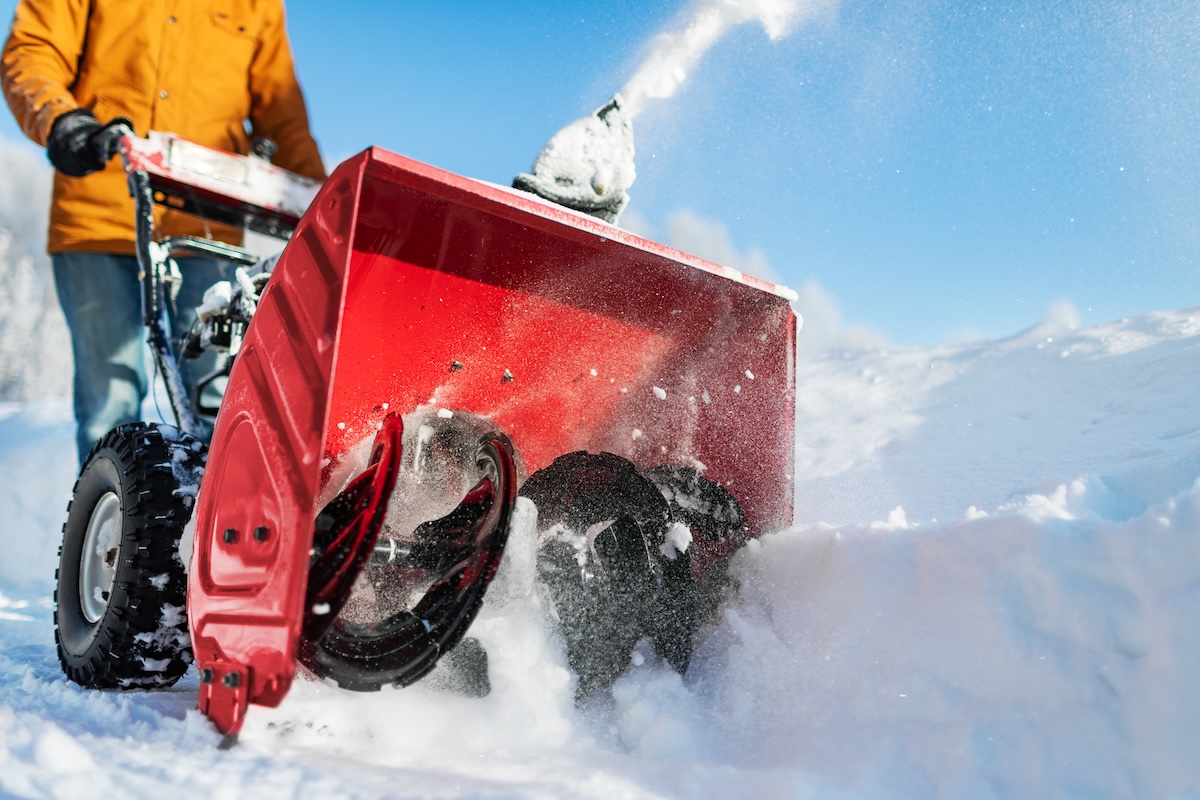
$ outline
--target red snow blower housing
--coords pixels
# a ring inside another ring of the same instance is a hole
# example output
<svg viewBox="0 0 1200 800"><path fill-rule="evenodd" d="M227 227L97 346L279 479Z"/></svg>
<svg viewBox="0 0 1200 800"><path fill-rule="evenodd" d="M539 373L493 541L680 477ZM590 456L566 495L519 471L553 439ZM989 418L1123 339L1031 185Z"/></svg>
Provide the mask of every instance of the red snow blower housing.
<svg viewBox="0 0 1200 800"><path fill-rule="evenodd" d="M121 148L139 209L146 322L178 426L136 424L116 429L97 444L81 473L64 530L56 619L58 649L66 675L86 687L171 686L193 660L200 673L200 707L224 733L237 733L249 704L278 705L300 666L349 690L411 684L462 641L501 557L517 504L536 506L539 578L548 588L582 695L607 684L626 666L635 642L648 637L671 664L685 670L695 630L719 602L728 555L746 539L791 523L796 319L785 290L681 253L518 191L469 180L374 147L344 162L320 188L257 159L212 151L162 134L125 137ZM183 355L215 347L232 362L207 380L225 385L218 411L187 395L164 320L165 289L192 252L240 264L237 282L201 313L201 326L184 339ZM151 204L165 204L290 239L278 257L262 262L241 249L193 238L153 242ZM200 417L216 411L210 447L196 437Z"/></svg>

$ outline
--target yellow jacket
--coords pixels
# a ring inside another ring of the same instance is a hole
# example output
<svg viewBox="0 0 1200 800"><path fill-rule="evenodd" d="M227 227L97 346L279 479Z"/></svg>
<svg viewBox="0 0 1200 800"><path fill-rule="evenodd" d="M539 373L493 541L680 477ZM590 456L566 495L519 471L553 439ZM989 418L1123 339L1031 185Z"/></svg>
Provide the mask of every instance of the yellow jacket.
<svg viewBox="0 0 1200 800"><path fill-rule="evenodd" d="M29 137L44 147L54 121L63 113L81 107L90 108L102 124L118 116L128 117L142 136L149 130L169 131L198 143L245 155L252 137L269 136L279 145L274 164L319 180L326 177L317 147L309 131L307 110L297 81L285 29L283 0L21 0L0 59L0 86L20 126ZM134 253L134 209L118 157L103 171L78 179L55 173L48 251L82 250L116 253ZM237 243L242 232L159 208L156 221L161 233L203 235Z"/></svg>

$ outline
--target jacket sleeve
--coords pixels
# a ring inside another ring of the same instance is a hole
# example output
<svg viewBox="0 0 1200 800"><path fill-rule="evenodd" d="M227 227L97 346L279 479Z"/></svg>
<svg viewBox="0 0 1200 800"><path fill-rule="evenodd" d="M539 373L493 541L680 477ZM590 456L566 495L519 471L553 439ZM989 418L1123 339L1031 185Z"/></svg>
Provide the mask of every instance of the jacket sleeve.
<svg viewBox="0 0 1200 800"><path fill-rule="evenodd" d="M310 132L306 105L295 74L293 60L286 33L283 5L281 0L273 6L262 33L260 47L251 66L250 75L251 106L250 119L254 137L269 136L279 145L273 162L283 168L306 176L323 180L326 175L316 143Z"/></svg>
<svg viewBox="0 0 1200 800"><path fill-rule="evenodd" d="M79 107L70 90L76 78L87 29L90 4L88 0L21 0L16 9L11 31L0 57L0 87L18 123L27 136L44 147L54 121L64 113Z"/></svg>

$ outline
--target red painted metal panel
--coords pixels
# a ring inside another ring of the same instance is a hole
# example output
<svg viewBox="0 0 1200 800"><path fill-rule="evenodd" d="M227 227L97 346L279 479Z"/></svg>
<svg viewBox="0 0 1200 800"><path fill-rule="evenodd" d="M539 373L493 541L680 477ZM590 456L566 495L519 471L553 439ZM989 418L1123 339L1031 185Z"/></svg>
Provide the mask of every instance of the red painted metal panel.
<svg viewBox="0 0 1200 800"><path fill-rule="evenodd" d="M484 416L510 437L526 475L565 453L580 449L614 452L647 467L669 462L703 467L706 476L727 485L743 504L753 533L782 528L791 522L796 320L783 291L521 193L468 180L374 148L341 165L318 196L280 260L229 382L199 499L188 609L198 663L248 668L250 691L237 695L215 682L202 690L202 708L222 709L217 723L241 718L238 703L277 704L292 680L322 467L373 434L385 414L435 408ZM699 569L715 554L707 542L697 541ZM250 534L261 525L270 532L262 542Z"/></svg>
<svg viewBox="0 0 1200 800"><path fill-rule="evenodd" d="M208 468L197 505L195 542L188 591L189 622L196 659L201 668L214 664L247 669L249 686L229 687L217 680L201 687L200 706L225 733L239 729L247 703L276 705L286 693L293 677L322 457L337 334L362 170L368 159L366 153L344 164L321 190L281 258L237 358L216 423ZM265 541L253 535L264 527Z"/></svg>

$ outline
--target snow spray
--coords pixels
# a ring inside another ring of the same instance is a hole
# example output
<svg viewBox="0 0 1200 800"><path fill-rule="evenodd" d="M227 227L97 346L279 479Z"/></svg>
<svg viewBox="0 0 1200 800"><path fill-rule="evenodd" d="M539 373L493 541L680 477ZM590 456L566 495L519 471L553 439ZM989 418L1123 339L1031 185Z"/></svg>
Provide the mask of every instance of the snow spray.
<svg viewBox="0 0 1200 800"><path fill-rule="evenodd" d="M648 55L620 92L628 116L634 117L643 110L648 100L670 98L703 55L729 31L747 22L759 22L770 39L777 40L787 35L799 21L812 17L825 8L833 5L837 0L703 0L694 6L682 28L660 34L653 41Z"/></svg>
<svg viewBox="0 0 1200 800"><path fill-rule="evenodd" d="M517 174L512 186L575 210L616 224L629 201L628 191L636 176L632 121L650 99L670 98L703 55L732 28L751 21L758 21L772 40L783 38L797 22L835 4L838 0L699 0L682 28L656 36L651 45L649 54L622 90L592 114L573 122L553 136L536 158L529 173Z"/></svg>

